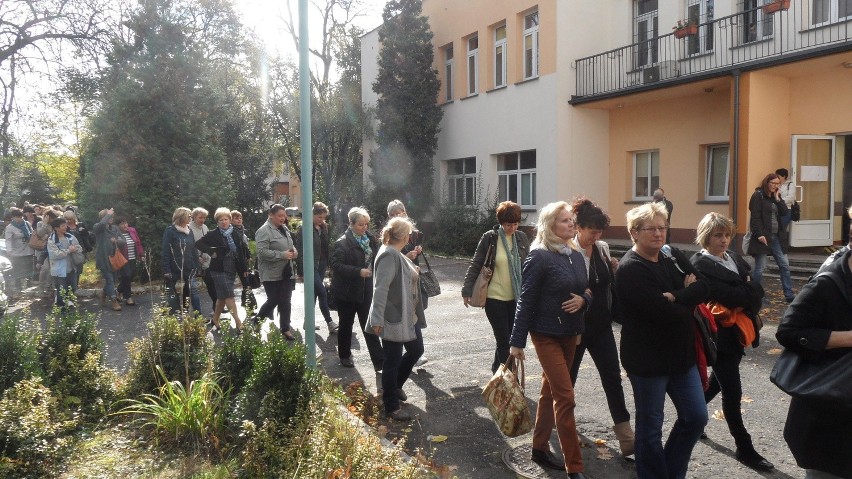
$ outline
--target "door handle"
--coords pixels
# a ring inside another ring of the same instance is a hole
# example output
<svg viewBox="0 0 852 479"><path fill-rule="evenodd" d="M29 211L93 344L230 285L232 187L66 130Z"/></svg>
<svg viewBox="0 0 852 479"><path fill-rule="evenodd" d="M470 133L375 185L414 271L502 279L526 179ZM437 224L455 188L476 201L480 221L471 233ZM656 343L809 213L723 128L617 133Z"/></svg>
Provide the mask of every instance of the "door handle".
<svg viewBox="0 0 852 479"><path fill-rule="evenodd" d="M794 187L796 190L795 200L799 203L803 203L803 186L798 186L798 185Z"/></svg>

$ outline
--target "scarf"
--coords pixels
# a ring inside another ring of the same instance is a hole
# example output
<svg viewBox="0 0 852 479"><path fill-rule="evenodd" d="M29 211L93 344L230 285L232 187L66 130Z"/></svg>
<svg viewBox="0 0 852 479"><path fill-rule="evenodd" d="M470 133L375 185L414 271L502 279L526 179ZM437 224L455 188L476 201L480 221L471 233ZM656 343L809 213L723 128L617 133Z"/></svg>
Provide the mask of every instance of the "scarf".
<svg viewBox="0 0 852 479"><path fill-rule="evenodd" d="M20 224L13 222L10 223L17 228L23 233L25 242L28 242L32 233L32 228L28 222L24 221Z"/></svg>
<svg viewBox="0 0 852 479"><path fill-rule="evenodd" d="M190 230L188 226L188 225L181 226L175 225L174 224L174 228L178 231L182 233L187 235L190 234Z"/></svg>
<svg viewBox="0 0 852 479"><path fill-rule="evenodd" d="M353 235L357 242L364 252L367 264L369 264L372 252L368 235L366 233L360 237L355 235L353 230Z"/></svg>
<svg viewBox="0 0 852 479"><path fill-rule="evenodd" d="M513 291L516 299L520 297L521 287L521 271L520 256L518 248L517 239L514 239L511 250L508 246L506 235L502 226L500 226L498 230L503 246L507 253L508 260Z"/></svg>
<svg viewBox="0 0 852 479"><path fill-rule="evenodd" d="M237 248L232 236L233 229L234 229L232 225L226 229L218 228L221 234L226 238L229 248L232 253L235 253Z"/></svg>

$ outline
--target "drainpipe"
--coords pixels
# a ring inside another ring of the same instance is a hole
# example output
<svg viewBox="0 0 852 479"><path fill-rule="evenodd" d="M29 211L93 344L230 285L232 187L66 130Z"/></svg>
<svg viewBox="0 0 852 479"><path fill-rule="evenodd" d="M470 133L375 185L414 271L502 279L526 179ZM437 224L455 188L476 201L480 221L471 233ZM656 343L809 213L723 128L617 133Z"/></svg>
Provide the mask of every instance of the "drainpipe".
<svg viewBox="0 0 852 479"><path fill-rule="evenodd" d="M734 106L734 129L732 141L732 154L731 158L732 162L733 183L732 202L732 218L734 224L738 224L738 213L739 193L738 189L739 173L740 114L740 79L741 71L737 69L732 72L734 81Z"/></svg>

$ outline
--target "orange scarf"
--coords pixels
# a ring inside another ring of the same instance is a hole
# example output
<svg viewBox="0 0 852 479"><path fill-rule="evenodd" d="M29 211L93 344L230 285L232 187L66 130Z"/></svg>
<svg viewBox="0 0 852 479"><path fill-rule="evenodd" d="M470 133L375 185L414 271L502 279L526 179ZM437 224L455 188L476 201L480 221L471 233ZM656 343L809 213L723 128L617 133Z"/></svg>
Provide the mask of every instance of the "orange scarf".
<svg viewBox="0 0 852 479"><path fill-rule="evenodd" d="M747 347L753 343L756 337L753 323L750 317L745 314L742 307L730 309L715 301L711 301L706 304L719 325L723 327L736 327L738 331L738 338L741 345Z"/></svg>

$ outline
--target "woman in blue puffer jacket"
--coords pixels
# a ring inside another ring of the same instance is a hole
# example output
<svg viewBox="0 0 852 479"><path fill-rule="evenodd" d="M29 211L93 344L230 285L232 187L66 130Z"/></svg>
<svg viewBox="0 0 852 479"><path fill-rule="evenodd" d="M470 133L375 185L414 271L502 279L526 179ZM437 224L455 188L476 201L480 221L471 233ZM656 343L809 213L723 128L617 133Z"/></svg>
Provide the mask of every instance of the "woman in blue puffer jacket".
<svg viewBox="0 0 852 479"><path fill-rule="evenodd" d="M541 390L533 433L532 460L543 467L567 471L570 479L584 479L582 456L574 418L575 398L570 372L576 347L584 330L584 314L591 302L585 261L572 240L576 234L575 221L571 206L565 202L556 202L545 206L540 213L537 226L537 234L523 267L521 292L517 305L514 325L510 341L510 355L523 360L527 334L530 334L543 370ZM555 424L565 462L561 461L550 452L549 439Z"/></svg>

